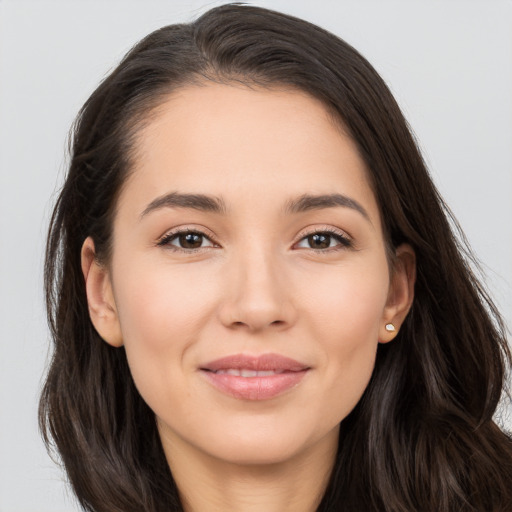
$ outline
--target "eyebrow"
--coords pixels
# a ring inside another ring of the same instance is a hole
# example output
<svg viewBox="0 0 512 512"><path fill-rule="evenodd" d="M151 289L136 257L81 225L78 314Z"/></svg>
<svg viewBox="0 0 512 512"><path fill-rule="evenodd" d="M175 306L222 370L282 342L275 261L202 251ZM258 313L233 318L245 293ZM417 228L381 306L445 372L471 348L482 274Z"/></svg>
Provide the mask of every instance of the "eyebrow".
<svg viewBox="0 0 512 512"><path fill-rule="evenodd" d="M227 209L224 200L219 197L202 194L187 194L175 192L171 192L155 199L145 208L140 217L142 218L153 211L164 208L187 208L196 210L221 214L225 215L227 213Z"/></svg>
<svg viewBox="0 0 512 512"><path fill-rule="evenodd" d="M141 215L141 219L153 211L165 208L185 208L226 215L228 211L226 204L222 197L202 194L193 194L172 192L156 198L145 208ZM342 207L349 208L358 212L367 220L371 222L369 215L365 208L359 202L342 194L334 193L320 195L304 194L296 198L288 200L285 204L283 210L283 214L296 214L308 211L337 207Z"/></svg>
<svg viewBox="0 0 512 512"><path fill-rule="evenodd" d="M369 215L365 208L357 201L347 196L336 193L328 194L317 195L305 194L295 199L290 200L285 204L284 213L287 214L293 214L313 210L337 207L344 207L352 209L358 212L367 220L371 222Z"/></svg>

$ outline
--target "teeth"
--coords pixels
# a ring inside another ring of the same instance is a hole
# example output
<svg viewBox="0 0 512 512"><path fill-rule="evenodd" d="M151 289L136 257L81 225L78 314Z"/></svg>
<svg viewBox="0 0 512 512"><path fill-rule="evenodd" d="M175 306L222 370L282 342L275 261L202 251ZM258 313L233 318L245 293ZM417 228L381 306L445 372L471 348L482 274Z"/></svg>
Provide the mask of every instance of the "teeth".
<svg viewBox="0 0 512 512"><path fill-rule="evenodd" d="M246 369L225 369L219 370L214 373L220 374L224 374L249 378L254 377L259 377L270 376L282 373L282 371L275 371L271 370L267 371L258 371Z"/></svg>
<svg viewBox="0 0 512 512"><path fill-rule="evenodd" d="M258 376L258 372L253 370L248 370L242 369L240 372L240 376L243 377L256 377Z"/></svg>

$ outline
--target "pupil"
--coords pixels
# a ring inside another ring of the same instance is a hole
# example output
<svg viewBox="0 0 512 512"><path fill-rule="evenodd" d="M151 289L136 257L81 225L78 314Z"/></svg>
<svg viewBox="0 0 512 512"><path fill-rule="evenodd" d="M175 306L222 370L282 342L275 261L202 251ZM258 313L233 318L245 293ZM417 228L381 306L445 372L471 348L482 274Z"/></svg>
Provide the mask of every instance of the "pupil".
<svg viewBox="0 0 512 512"><path fill-rule="evenodd" d="M180 244L185 248L197 248L201 246L201 239L202 235L200 235L192 233L186 233L188 234L184 234L180 235Z"/></svg>
<svg viewBox="0 0 512 512"><path fill-rule="evenodd" d="M314 234L309 237L309 241L311 245L316 246L313 248L328 248L330 244L330 236L328 235L318 234Z"/></svg>

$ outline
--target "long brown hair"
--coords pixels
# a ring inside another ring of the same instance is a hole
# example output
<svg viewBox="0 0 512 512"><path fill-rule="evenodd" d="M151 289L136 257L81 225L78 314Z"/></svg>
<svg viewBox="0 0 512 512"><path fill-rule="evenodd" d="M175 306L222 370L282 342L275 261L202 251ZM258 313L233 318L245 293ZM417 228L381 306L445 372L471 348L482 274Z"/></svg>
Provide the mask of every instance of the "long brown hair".
<svg viewBox="0 0 512 512"><path fill-rule="evenodd" d="M56 447L81 506L92 512L165 512L183 510L162 449L153 413L139 395L132 380L123 348L116 349L102 341L90 322L79 253L85 238L92 235L99 258L109 259L113 218L118 194L131 168L133 142L141 125L151 120L151 112L174 90L189 83L239 81L264 87L277 84L295 87L321 100L350 133L363 156L380 209L389 247L408 242L417 254L417 280L413 307L394 343L379 345L373 377L358 405L341 424L337 463L318 511L441 512L506 512L512 510L512 441L492 420L503 389L506 368L511 362L504 325L493 303L471 270L472 260L455 223L432 182L406 122L388 88L369 63L347 43L319 27L293 17L257 7L232 4L214 8L190 24L171 25L155 31L137 44L93 93L80 112L73 128L70 169L51 218L45 264L46 299L54 351L40 403L40 425L47 445Z"/></svg>

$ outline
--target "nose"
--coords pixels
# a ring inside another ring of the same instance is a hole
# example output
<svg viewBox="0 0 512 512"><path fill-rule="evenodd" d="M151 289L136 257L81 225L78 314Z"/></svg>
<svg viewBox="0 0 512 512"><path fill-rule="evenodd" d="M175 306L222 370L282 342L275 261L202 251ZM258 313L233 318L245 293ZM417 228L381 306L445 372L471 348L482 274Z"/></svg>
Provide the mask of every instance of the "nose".
<svg viewBox="0 0 512 512"><path fill-rule="evenodd" d="M230 329L244 329L254 333L269 328L281 330L289 328L296 320L297 313L293 301L293 290L282 261L268 251L261 250L257 251L247 251L244 255L229 262L223 286L225 293L219 312L220 322Z"/></svg>

